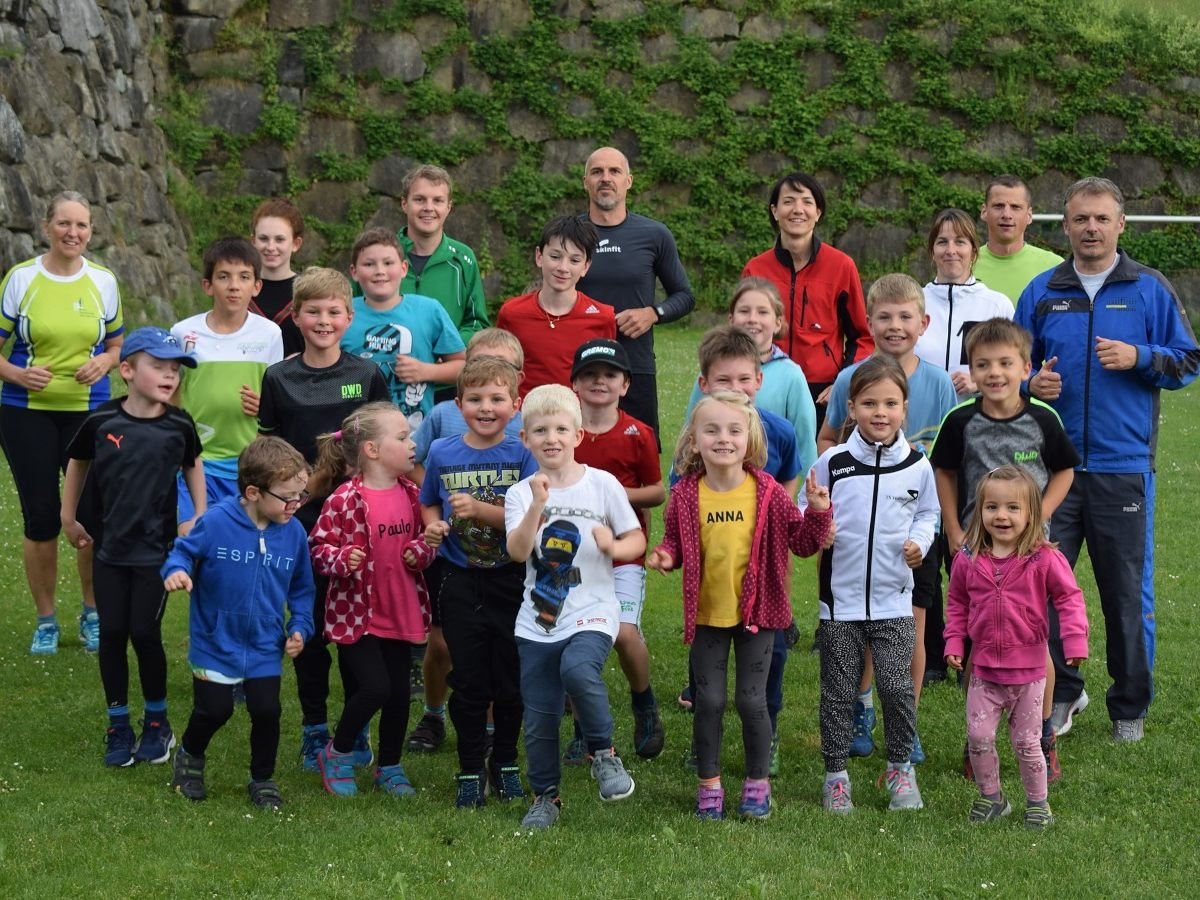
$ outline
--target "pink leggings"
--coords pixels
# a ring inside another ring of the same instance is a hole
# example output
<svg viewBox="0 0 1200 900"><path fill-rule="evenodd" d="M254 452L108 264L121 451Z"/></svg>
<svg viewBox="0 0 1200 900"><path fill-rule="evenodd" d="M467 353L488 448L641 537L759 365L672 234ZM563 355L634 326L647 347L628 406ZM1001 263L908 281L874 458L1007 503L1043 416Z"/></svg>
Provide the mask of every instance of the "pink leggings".
<svg viewBox="0 0 1200 900"><path fill-rule="evenodd" d="M1009 732L1028 802L1041 802L1047 798L1047 781L1045 761L1041 748L1042 717L1044 678L1030 684L1008 685L987 681L972 673L966 696L967 739L975 780L982 794L991 796L1000 792L999 760L994 742L1001 712L1009 711Z"/></svg>

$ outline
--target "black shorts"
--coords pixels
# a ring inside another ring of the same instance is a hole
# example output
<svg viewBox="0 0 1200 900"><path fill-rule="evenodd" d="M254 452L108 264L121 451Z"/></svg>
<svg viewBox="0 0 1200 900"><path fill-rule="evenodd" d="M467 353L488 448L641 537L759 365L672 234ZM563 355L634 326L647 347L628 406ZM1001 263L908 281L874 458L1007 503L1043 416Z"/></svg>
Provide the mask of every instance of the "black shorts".
<svg viewBox="0 0 1200 900"><path fill-rule="evenodd" d="M24 534L27 539L37 542L55 540L61 529L60 512L61 508L60 477L67 464L67 448L88 415L87 411L65 411L33 410L23 407L4 405L0 407L0 442L6 455L19 498L24 522Z"/></svg>
<svg viewBox="0 0 1200 900"><path fill-rule="evenodd" d="M940 536L936 536L929 551L924 558L921 566L914 570L914 584L912 600L912 607L928 610L940 605L942 597L941 582L941 541Z"/></svg>

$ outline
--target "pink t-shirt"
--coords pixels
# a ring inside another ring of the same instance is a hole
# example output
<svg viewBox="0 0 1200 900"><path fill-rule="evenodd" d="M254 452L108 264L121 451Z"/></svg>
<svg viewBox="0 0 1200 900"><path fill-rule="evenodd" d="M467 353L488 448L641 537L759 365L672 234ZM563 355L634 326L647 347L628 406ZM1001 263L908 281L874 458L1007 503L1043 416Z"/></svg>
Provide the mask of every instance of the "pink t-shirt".
<svg viewBox="0 0 1200 900"><path fill-rule="evenodd" d="M418 531L413 508L403 487L397 485L389 489L377 490L364 487L360 489L368 507L368 526L370 530L370 560L372 564L374 595L371 613L366 632L381 638L415 642L424 642L426 634L416 588L417 574L406 567L402 553Z"/></svg>

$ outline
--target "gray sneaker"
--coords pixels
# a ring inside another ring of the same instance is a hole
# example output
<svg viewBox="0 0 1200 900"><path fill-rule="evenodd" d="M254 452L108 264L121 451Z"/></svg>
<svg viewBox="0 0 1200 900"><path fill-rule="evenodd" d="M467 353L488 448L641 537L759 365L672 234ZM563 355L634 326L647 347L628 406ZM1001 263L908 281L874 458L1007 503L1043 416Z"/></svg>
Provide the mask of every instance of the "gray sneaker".
<svg viewBox="0 0 1200 900"><path fill-rule="evenodd" d="M840 778L831 782L825 782L822 789L822 805L825 810L839 814L850 814L854 808L851 798L850 782L846 779Z"/></svg>
<svg viewBox="0 0 1200 900"><path fill-rule="evenodd" d="M536 796L533 803L522 820L522 828L541 830L550 828L559 819L561 802L559 798L557 785Z"/></svg>
<svg viewBox="0 0 1200 900"><path fill-rule="evenodd" d="M890 796L888 811L923 808L923 802L915 778L915 772L911 763L906 762L899 765L890 764L883 776Z"/></svg>
<svg viewBox="0 0 1200 900"><path fill-rule="evenodd" d="M1086 691L1081 691L1080 695L1074 701L1066 702L1055 702L1052 707L1051 724L1057 736L1062 737L1071 730L1073 717L1087 708L1089 701Z"/></svg>
<svg viewBox="0 0 1200 900"><path fill-rule="evenodd" d="M1141 741L1144 736L1144 718L1124 719L1114 720L1112 727L1112 736L1114 741L1118 743L1129 743Z"/></svg>
<svg viewBox="0 0 1200 900"><path fill-rule="evenodd" d="M634 792L635 784L619 757L615 754L615 750L610 748L596 752L593 757L591 771L592 778L598 782L601 800L612 801L626 798Z"/></svg>
<svg viewBox="0 0 1200 900"><path fill-rule="evenodd" d="M1008 815L1013 811L1010 804L1002 795L1000 801L993 801L981 795L974 800L968 814L968 822L975 824L991 821Z"/></svg>

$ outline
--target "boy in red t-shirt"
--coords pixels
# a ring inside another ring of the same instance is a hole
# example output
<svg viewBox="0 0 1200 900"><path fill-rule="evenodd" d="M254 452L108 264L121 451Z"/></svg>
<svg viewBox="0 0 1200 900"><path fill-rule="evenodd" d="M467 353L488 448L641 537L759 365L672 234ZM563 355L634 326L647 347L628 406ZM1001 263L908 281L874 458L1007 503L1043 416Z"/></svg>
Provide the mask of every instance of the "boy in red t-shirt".
<svg viewBox="0 0 1200 900"><path fill-rule="evenodd" d="M576 290L577 283L589 269L597 239L596 230L591 223L574 216L560 216L546 225L535 253L535 262L543 277L540 289L505 301L498 314L496 325L514 334L524 349L526 364L520 390L522 399L532 388L551 383L569 385L573 353L581 344L596 338L616 339L615 309Z"/></svg>
<svg viewBox="0 0 1200 900"><path fill-rule="evenodd" d="M571 385L580 399L584 437L574 454L577 461L612 473L625 489L648 537L648 518L644 510L663 504L665 496L656 437L651 428L617 407L629 388L631 367L625 349L615 340L603 338L588 341L577 348L570 373ZM664 732L650 680L648 651L639 625L645 596L644 557L627 563L614 563L615 588L620 605L620 625L615 647L623 671L629 683L634 717L635 751L640 758L651 759L663 752ZM586 748L577 722L576 731L563 760L572 765L584 762Z"/></svg>

